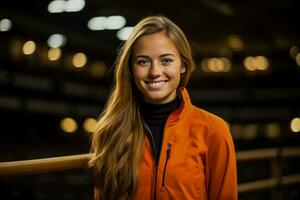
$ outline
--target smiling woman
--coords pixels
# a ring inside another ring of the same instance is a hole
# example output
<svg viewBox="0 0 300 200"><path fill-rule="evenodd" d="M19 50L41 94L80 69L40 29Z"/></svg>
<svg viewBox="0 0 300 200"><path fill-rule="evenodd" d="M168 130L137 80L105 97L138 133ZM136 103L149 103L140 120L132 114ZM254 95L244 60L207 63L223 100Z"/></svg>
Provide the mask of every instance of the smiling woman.
<svg viewBox="0 0 300 200"><path fill-rule="evenodd" d="M92 145L91 150L94 154L89 163L95 174L95 199L100 200L132 199L159 200L167 199L180 200L210 200L237 199L236 159L233 142L229 130L225 121L217 116L192 105L187 91L185 87L194 68L190 46L184 34L179 27L167 18L159 16L151 16L140 21L134 28L131 34L120 50L116 63L115 74L115 86L99 119L92 137Z"/></svg>

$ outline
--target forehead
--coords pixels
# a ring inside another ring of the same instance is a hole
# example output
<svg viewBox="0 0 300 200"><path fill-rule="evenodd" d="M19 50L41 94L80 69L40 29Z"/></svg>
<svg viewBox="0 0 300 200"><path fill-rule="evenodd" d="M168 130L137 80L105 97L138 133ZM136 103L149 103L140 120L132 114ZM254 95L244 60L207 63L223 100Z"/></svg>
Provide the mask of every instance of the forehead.
<svg viewBox="0 0 300 200"><path fill-rule="evenodd" d="M158 32L160 33L149 34L151 35L146 35L141 37L135 42L133 50L133 54L136 56L140 54L151 55L170 53L177 55L179 55L178 51L173 41L163 32Z"/></svg>

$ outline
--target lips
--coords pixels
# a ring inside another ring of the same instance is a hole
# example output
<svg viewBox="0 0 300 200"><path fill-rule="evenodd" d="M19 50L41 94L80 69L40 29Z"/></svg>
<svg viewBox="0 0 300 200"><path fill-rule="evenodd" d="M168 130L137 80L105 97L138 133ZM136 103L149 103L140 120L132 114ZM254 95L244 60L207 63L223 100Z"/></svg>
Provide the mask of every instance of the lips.
<svg viewBox="0 0 300 200"><path fill-rule="evenodd" d="M145 81L146 84L149 89L155 89L153 90L158 89L159 89L164 86L167 81Z"/></svg>

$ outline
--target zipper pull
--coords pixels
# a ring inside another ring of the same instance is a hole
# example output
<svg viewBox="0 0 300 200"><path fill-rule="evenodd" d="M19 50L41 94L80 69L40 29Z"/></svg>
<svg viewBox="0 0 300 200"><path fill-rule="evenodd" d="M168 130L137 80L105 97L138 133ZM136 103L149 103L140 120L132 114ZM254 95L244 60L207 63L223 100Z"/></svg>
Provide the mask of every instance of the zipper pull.
<svg viewBox="0 0 300 200"><path fill-rule="evenodd" d="M166 159L163 172L162 183L162 191L164 190L165 184L165 178L167 166L169 160L172 147L172 145L168 143L167 147L166 158Z"/></svg>
<svg viewBox="0 0 300 200"><path fill-rule="evenodd" d="M166 158L169 159L171 151L172 145L168 143L167 149L167 153Z"/></svg>

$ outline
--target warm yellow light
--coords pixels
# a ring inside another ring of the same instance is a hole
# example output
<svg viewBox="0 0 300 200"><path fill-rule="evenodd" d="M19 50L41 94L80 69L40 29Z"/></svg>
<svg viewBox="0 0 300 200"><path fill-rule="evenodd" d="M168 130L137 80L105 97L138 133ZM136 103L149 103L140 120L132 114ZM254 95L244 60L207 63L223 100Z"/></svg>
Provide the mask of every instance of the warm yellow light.
<svg viewBox="0 0 300 200"><path fill-rule="evenodd" d="M244 59L244 66L247 70L251 71L255 71L256 70L255 65L254 58L251 56L247 57Z"/></svg>
<svg viewBox="0 0 300 200"><path fill-rule="evenodd" d="M50 48L48 51L48 58L51 62L52 61L58 60L61 56L61 49L59 48Z"/></svg>
<svg viewBox="0 0 300 200"><path fill-rule="evenodd" d="M223 61L221 59L217 58L212 58L208 60L208 69L213 72L220 72L224 71L225 66L224 65Z"/></svg>
<svg viewBox="0 0 300 200"><path fill-rule="evenodd" d="M295 118L291 121L290 126L291 130L294 132L300 132L300 118Z"/></svg>
<svg viewBox="0 0 300 200"><path fill-rule="evenodd" d="M202 70L208 72L226 72L230 71L231 67L231 65L230 60L224 57L220 57L222 58L207 58L202 60L201 65Z"/></svg>
<svg viewBox="0 0 300 200"><path fill-rule="evenodd" d="M265 70L269 67L269 63L267 58L263 56L256 56L255 59L255 64L257 69L260 70Z"/></svg>
<svg viewBox="0 0 300 200"><path fill-rule="evenodd" d="M293 46L293 48L292 46L290 50L289 53L290 51L290 56L294 59L296 59L296 57L299 52L299 50L297 46Z"/></svg>
<svg viewBox="0 0 300 200"><path fill-rule="evenodd" d="M260 70L267 70L269 67L269 62L267 58L263 56L258 56L254 57L250 56L244 59L244 66L247 70L251 71Z"/></svg>
<svg viewBox="0 0 300 200"><path fill-rule="evenodd" d="M219 59L223 62L224 68L223 66L223 71L226 72L230 71L231 67L231 63L229 59L224 57L223 57Z"/></svg>
<svg viewBox="0 0 300 200"><path fill-rule="evenodd" d="M87 61L87 58L85 54L83 53L76 53L73 57L72 62L74 66L74 67L79 68L80 68L86 65Z"/></svg>
<svg viewBox="0 0 300 200"><path fill-rule="evenodd" d="M61 124L61 129L66 132L71 133L76 131L77 129L77 125L76 121L72 118L65 118L61 121L60 126Z"/></svg>
<svg viewBox="0 0 300 200"><path fill-rule="evenodd" d="M201 67L203 71L207 72L211 71L208 69L208 60L210 59L206 58L202 60L201 63Z"/></svg>
<svg viewBox="0 0 300 200"><path fill-rule="evenodd" d="M299 52L296 56L295 61L296 59L296 63L299 67L300 65L300 54Z"/></svg>
<svg viewBox="0 0 300 200"><path fill-rule="evenodd" d="M216 72L220 72L224 70L225 67L224 64L221 59L217 58L215 60L215 70Z"/></svg>
<svg viewBox="0 0 300 200"><path fill-rule="evenodd" d="M36 49L36 45L34 41L27 41L23 46L23 52L26 56L27 55L33 54Z"/></svg>
<svg viewBox="0 0 300 200"><path fill-rule="evenodd" d="M236 35L230 35L228 38L228 44L230 48L236 51L240 51L243 50L244 45L242 40L240 36Z"/></svg>
<svg viewBox="0 0 300 200"><path fill-rule="evenodd" d="M93 132L95 131L96 123L97 123L96 119L92 118L87 118L84 122L83 127L85 131L89 132Z"/></svg>

